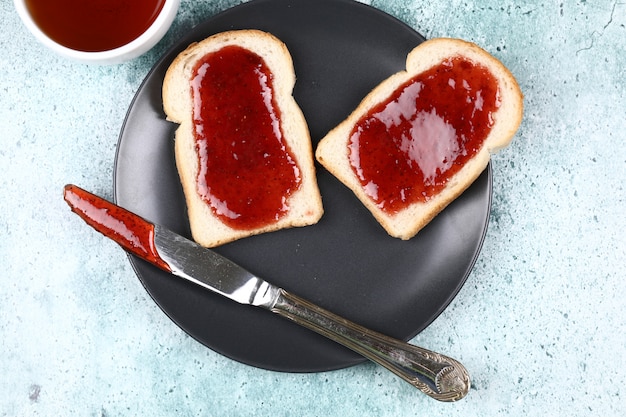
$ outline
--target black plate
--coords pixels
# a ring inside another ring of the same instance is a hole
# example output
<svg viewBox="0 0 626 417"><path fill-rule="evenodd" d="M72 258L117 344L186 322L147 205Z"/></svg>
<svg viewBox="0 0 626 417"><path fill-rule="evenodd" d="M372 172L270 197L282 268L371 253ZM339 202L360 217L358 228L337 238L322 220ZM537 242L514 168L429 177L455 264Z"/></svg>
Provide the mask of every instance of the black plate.
<svg viewBox="0 0 626 417"><path fill-rule="evenodd" d="M318 166L318 178L326 213L317 225L251 237L220 247L217 251L262 277L354 321L397 338L409 340L434 320L455 296L468 276L482 245L491 203L491 174L489 169L461 196L412 240L402 241L389 237L351 192ZM368 91L389 75L404 68L406 54L424 39L407 25L371 7L351 1L323 0L257 0L229 9L197 26L158 62L142 84L130 108L120 136L115 169L115 196L117 203L183 235L190 236L185 204L174 161L173 137L176 126L165 121L162 109L161 88L164 73L174 57L190 43L224 30L254 28L271 32L285 42L292 54L297 77L294 94L308 121L314 144L328 131L346 117ZM232 359L258 367L282 371L319 371L339 368L362 362L361 357L309 331L260 309L237 304L163 272L132 256L131 262L146 289L166 314L186 332L208 347Z"/></svg>

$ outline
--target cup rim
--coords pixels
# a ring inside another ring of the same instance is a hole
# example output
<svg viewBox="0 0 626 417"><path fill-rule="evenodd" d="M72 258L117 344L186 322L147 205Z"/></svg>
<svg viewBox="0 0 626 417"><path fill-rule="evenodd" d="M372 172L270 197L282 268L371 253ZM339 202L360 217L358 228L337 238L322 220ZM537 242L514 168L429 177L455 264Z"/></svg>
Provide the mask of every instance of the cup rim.
<svg viewBox="0 0 626 417"><path fill-rule="evenodd" d="M162 37L169 28L174 19L180 4L180 0L165 0L162 8L155 20L143 33L128 43L119 47L102 51L83 51L70 48L63 45L50 38L37 24L34 20L27 7L25 0L14 0L14 6L21 19L27 28L36 38L40 42L59 54L73 59L79 61L91 63L104 62L109 62L113 63L125 61L138 56L154 46Z"/></svg>

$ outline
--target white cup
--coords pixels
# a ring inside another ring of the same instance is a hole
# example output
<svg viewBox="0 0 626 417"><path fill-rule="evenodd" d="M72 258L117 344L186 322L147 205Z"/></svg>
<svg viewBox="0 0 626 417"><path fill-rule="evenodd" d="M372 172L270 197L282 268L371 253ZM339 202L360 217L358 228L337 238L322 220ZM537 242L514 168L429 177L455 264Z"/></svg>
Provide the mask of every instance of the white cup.
<svg viewBox="0 0 626 417"><path fill-rule="evenodd" d="M62 45L49 37L36 23L27 7L25 0L14 0L14 6L24 24L35 37L41 43L62 56L72 59L79 62L95 64L116 64L131 60L145 53L160 41L172 24L180 5L180 0L166 0L159 14L151 25L139 36L125 45L109 50L93 52L72 49Z"/></svg>

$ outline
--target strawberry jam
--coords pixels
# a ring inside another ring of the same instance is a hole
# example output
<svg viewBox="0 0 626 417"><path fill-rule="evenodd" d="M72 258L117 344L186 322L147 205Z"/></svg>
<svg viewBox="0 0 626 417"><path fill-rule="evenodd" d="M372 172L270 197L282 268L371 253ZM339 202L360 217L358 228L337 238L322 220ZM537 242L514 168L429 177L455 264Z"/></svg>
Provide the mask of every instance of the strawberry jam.
<svg viewBox="0 0 626 417"><path fill-rule="evenodd" d="M413 203L424 202L442 190L451 177L480 150L494 123L492 115L500 105L498 85L493 75L485 68L460 57L454 57L414 77L399 87L384 101L378 104L360 119L352 131L348 146L350 164L369 197L385 212L394 214Z"/></svg>
<svg viewBox="0 0 626 417"><path fill-rule="evenodd" d="M64 198L72 211L78 215L88 224L105 236L115 241L127 251L142 258L167 271L171 271L170 267L159 255L154 243L154 225L135 214L125 209L107 201L74 185L69 184L64 187Z"/></svg>
<svg viewBox="0 0 626 417"><path fill-rule="evenodd" d="M200 168L197 179L197 191L201 197L224 223L234 229L247 230L272 224L285 215L289 209L288 202L289 196L300 187L301 181L299 169L284 137L281 125L281 115L274 97L273 75L262 58L253 52L238 46L228 46L208 54L198 62L192 74L191 83L193 106L193 126Z"/></svg>

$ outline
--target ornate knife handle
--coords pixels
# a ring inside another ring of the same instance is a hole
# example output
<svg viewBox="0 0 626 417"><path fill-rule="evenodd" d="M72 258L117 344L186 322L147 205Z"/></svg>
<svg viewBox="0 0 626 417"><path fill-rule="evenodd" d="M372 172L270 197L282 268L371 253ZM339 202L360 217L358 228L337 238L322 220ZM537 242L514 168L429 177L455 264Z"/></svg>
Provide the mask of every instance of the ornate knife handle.
<svg viewBox="0 0 626 417"><path fill-rule="evenodd" d="M281 289L279 295L270 310L326 337L358 353L368 359L386 368L426 394L437 400L449 402L459 400L467 394L470 388L470 377L463 365L450 357L424 349L384 335L361 326L321 308L310 302Z"/></svg>

